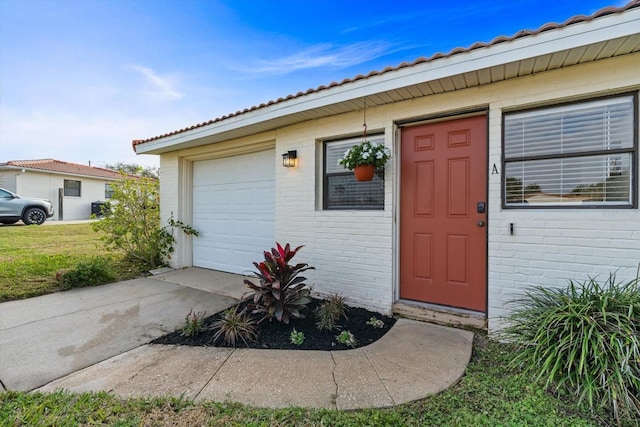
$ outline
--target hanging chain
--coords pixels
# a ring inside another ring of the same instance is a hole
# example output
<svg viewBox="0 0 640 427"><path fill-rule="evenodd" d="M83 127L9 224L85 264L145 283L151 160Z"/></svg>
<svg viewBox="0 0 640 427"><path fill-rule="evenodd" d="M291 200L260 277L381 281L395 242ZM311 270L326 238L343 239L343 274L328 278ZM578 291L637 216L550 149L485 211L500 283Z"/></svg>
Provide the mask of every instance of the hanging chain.
<svg viewBox="0 0 640 427"><path fill-rule="evenodd" d="M364 121L363 126L363 142L366 141L367 132L366 115L366 98L364 98L364 104L363 117Z"/></svg>

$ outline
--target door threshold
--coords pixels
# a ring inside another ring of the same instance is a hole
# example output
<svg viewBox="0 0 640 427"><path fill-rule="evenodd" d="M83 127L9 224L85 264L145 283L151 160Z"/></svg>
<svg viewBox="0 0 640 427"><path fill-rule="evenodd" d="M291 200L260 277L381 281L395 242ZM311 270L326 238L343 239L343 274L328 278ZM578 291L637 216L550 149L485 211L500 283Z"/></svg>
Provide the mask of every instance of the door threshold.
<svg viewBox="0 0 640 427"><path fill-rule="evenodd" d="M393 305L393 313L403 317L450 326L471 327L484 330L488 329L487 319L484 313L468 310L419 302L408 300L398 300Z"/></svg>

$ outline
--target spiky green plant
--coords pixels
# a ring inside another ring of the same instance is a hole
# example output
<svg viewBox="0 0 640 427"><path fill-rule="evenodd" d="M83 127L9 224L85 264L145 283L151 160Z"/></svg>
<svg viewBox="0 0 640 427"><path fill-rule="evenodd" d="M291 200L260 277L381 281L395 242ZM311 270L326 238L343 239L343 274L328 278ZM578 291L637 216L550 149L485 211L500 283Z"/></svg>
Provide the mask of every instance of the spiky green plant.
<svg viewBox="0 0 640 427"><path fill-rule="evenodd" d="M316 322L316 327L321 330L332 330L337 328L337 323L341 317L347 319L348 308L346 304L347 297L344 296L338 293L335 293L328 296L322 304L316 308L315 312Z"/></svg>
<svg viewBox="0 0 640 427"><path fill-rule="evenodd" d="M236 343L242 341L247 347L249 341L255 341L257 334L256 321L252 318L251 314L243 310L239 311L235 306L224 311L219 319L215 320L210 327L216 331L213 338L213 342L217 342L221 338L228 344L236 348Z"/></svg>
<svg viewBox="0 0 640 427"><path fill-rule="evenodd" d="M540 381L559 390L565 390L578 397L580 404L586 403L590 408L603 407L611 412L619 425L630 420L640 421L640 278L616 283L615 274L611 274L603 285L593 277L581 284L570 281L567 289L552 289L536 287L526 292L525 296L515 301L515 310L505 318L508 326L501 332L501 337L514 343L519 350L511 365L522 367Z"/></svg>

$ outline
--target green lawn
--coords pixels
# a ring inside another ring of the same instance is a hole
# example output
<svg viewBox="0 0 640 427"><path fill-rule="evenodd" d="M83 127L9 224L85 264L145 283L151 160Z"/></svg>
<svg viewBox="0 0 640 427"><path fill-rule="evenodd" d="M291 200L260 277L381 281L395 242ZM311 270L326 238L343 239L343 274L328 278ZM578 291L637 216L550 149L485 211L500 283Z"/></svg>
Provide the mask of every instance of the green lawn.
<svg viewBox="0 0 640 427"><path fill-rule="evenodd" d="M78 261L96 256L111 258L113 267L119 279L131 278L138 273L122 261L120 256L108 252L104 247L99 234L93 231L90 223L83 224L34 226L0 226L0 302L32 297L58 291L60 287L55 275L60 270L74 267Z"/></svg>
<svg viewBox="0 0 640 427"><path fill-rule="evenodd" d="M574 400L549 393L521 374L507 371L506 366L512 358L509 348L488 339L478 331L472 361L460 382L446 391L419 401L391 408L352 411L318 410L295 408L276 410L253 408L234 403L192 402L178 397L155 399L120 399L106 393L75 394L60 392L50 394L11 392L0 393L0 426L41 426L109 425L124 426L203 425L218 426L476 426L589 426L608 425L607 421L577 408ZM92 231L90 224L75 225L0 227L0 302L58 291L55 274L60 269L72 267L79 260L93 256L113 256L104 250L98 235ZM113 257L120 279L132 275L118 258Z"/></svg>

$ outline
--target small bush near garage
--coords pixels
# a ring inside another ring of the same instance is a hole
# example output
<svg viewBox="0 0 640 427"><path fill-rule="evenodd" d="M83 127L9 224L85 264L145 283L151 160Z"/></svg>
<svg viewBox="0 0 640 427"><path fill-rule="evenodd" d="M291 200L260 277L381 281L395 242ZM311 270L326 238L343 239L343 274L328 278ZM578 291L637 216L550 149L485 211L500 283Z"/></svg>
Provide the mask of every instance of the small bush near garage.
<svg viewBox="0 0 640 427"><path fill-rule="evenodd" d="M108 248L122 251L127 259L146 272L163 264L165 259L170 258L175 240L173 233L173 228L180 228L187 234L197 236L198 232L189 226L171 218L167 226L161 228L160 221L159 196L159 184L157 180L148 178L133 178L123 174L122 179L113 183L111 187L113 191L111 198L106 204L103 219L93 224L95 231L104 233L102 239Z"/></svg>
<svg viewBox="0 0 640 427"><path fill-rule="evenodd" d="M75 267L70 269L62 274L60 279L62 283L63 288L68 289L79 287L95 286L111 282L116 279L116 275L111 266L111 259L103 257L94 257L89 259L80 261Z"/></svg>
<svg viewBox="0 0 640 427"><path fill-rule="evenodd" d="M550 289L537 287L527 292L525 297L516 301L517 309L506 318L509 326L503 330L502 337L517 344L517 353L511 364L523 368L548 387L552 386L557 391L566 391L578 398L578 403L587 405L593 410L603 408L609 412L619 425L634 425L640 421L640 278L618 283L612 273L602 285L593 277L579 285L571 281L567 289Z"/></svg>

